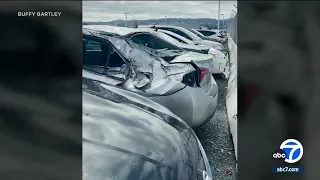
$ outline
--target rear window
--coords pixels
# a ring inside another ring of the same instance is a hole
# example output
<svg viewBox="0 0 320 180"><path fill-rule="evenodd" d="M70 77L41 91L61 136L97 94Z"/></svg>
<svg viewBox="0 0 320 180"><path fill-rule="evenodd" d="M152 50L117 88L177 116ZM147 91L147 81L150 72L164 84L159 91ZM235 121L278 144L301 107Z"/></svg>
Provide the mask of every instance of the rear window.
<svg viewBox="0 0 320 180"><path fill-rule="evenodd" d="M199 32L203 34L205 36L209 36L217 34L216 33L212 31L203 31L199 30Z"/></svg>
<svg viewBox="0 0 320 180"><path fill-rule="evenodd" d="M150 34L139 34L132 36L130 39L135 43L148 47L152 49L162 49L177 50L181 50L181 49L167 41L160 38L152 35ZM174 40L173 38L172 40ZM170 36L169 37L170 39Z"/></svg>

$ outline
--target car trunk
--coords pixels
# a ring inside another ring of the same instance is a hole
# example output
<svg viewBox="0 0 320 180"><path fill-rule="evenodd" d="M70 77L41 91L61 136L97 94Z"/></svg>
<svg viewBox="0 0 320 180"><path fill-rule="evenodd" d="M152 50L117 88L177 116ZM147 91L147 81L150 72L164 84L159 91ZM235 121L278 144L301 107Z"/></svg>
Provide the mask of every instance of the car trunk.
<svg viewBox="0 0 320 180"><path fill-rule="evenodd" d="M209 54L203 54L192 52L188 52L186 53L181 55L174 58L170 63L181 62L189 62L193 61L197 66L201 68L205 68L209 70L210 73L213 69L213 56Z"/></svg>
<svg viewBox="0 0 320 180"><path fill-rule="evenodd" d="M214 88L213 84L216 84L210 72L207 68L200 67L193 61L191 61L187 63L190 64L191 64L195 70L195 71L190 72L185 74L183 77L182 82L183 83L188 86L193 87L199 87L210 96L215 96L217 92L217 89L213 91L212 89ZM184 63L182 62L175 62L171 64L173 64L180 63Z"/></svg>

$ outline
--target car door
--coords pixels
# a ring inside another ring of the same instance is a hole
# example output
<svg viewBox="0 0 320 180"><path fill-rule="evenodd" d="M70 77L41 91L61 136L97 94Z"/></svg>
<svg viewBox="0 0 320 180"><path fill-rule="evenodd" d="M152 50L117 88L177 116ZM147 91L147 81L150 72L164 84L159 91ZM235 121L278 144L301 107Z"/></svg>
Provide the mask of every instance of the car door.
<svg viewBox="0 0 320 180"><path fill-rule="evenodd" d="M118 85L128 79L130 75L130 63L128 63L112 44L108 41L91 36L83 36L83 56L84 54L83 61L83 69L85 70L83 76L93 79L105 82L106 83L114 85Z"/></svg>

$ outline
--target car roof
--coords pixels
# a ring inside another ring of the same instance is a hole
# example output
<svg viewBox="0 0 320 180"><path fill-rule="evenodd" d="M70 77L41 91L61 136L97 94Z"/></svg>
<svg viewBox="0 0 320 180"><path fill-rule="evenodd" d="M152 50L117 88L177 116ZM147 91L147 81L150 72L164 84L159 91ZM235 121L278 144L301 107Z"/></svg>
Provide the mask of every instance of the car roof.
<svg viewBox="0 0 320 180"><path fill-rule="evenodd" d="M83 27L92 29L109 33L119 34L117 35L125 36L132 33L142 32L146 32L153 33L154 31L153 29L147 28L131 28L121 27L105 25L84 25Z"/></svg>
<svg viewBox="0 0 320 180"><path fill-rule="evenodd" d="M152 27L156 27L154 28L158 27L162 27L165 28L165 27L169 28L173 28L181 30L184 30L185 28L179 26L169 25L142 25L140 26L139 27L139 28L150 27L148 28Z"/></svg>
<svg viewBox="0 0 320 180"><path fill-rule="evenodd" d="M118 34L109 32L106 32L94 29L84 27L82 31L83 31L83 34L87 35L91 35L101 37L103 35L115 36L119 36Z"/></svg>
<svg viewBox="0 0 320 180"><path fill-rule="evenodd" d="M158 28L156 27L161 28L173 28L179 30L183 32L189 36L193 39L195 40L200 39L198 40L202 39L199 37L193 32L186 28L178 26L170 25L146 25L144 26L140 26L143 27L147 27Z"/></svg>

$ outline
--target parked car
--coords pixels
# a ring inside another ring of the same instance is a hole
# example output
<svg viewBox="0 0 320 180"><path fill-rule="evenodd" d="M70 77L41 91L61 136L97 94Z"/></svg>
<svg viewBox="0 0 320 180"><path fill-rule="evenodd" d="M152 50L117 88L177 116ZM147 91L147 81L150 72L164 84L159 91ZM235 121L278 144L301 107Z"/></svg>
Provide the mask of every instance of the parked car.
<svg viewBox="0 0 320 180"><path fill-rule="evenodd" d="M210 120L213 116L216 110L218 94L218 87L214 79L207 69L198 67L193 61L183 62L169 63L157 56L153 53L117 34L83 28L83 50L84 54L83 63L83 77L98 80L112 85L116 85L150 98L166 107L188 123L192 127L197 127Z"/></svg>
<svg viewBox="0 0 320 180"><path fill-rule="evenodd" d="M224 48L224 47L221 43L215 42L214 41L215 45L212 45L212 48L210 45L206 45L195 42L192 41L188 39L173 32L165 30L160 29L156 29L156 31L161 32L162 32L177 40L181 43L186 44L195 45L201 47L207 47L211 49L222 51Z"/></svg>
<svg viewBox="0 0 320 180"><path fill-rule="evenodd" d="M211 47L215 48L216 45L217 47L217 42L206 40L203 39L198 36L189 30L185 28L177 26L163 25L142 25L141 28L147 28L160 29L169 31L173 32L190 40L199 44L207 45Z"/></svg>
<svg viewBox="0 0 320 180"><path fill-rule="evenodd" d="M204 40L207 40L222 43L220 44L224 43L220 40L220 42L217 38L213 38L206 36L205 36L201 33L195 29L188 29L200 38Z"/></svg>
<svg viewBox="0 0 320 180"><path fill-rule="evenodd" d="M154 30L149 28L137 28L139 29L110 26L102 25L92 25L85 27L107 32L116 33L132 41L137 44L141 45L149 51L153 51L153 53L162 58L168 62L172 63L181 62L189 62L192 60L200 67L208 69L210 73L215 74L221 73L217 65L216 60L213 55L209 54L209 48L200 48L192 46L184 45L179 42L171 37L165 34Z"/></svg>
<svg viewBox="0 0 320 180"><path fill-rule="evenodd" d="M191 29L192 32L198 32L197 34L199 35L199 33L203 36L206 37L208 37L204 39L211 40L209 39L214 40L215 40L223 44L225 44L225 43L227 39L219 30L211 30L195 29Z"/></svg>
<svg viewBox="0 0 320 180"><path fill-rule="evenodd" d="M227 37L227 29L220 29L220 33L223 37Z"/></svg>
<svg viewBox="0 0 320 180"><path fill-rule="evenodd" d="M214 56L213 66L213 70L210 72L213 74L217 74L225 72L225 70L227 62L227 58L225 54L218 50L214 48L210 48L208 53ZM189 46L189 49L191 49L191 47L198 47L196 46L204 47L208 47L204 45L195 45L197 44L181 36L170 31L162 30L158 30L158 32L161 32L166 34L180 42Z"/></svg>
<svg viewBox="0 0 320 180"><path fill-rule="evenodd" d="M194 131L181 119L167 109L149 99L135 93L119 88L111 86L101 82L84 78L82 88L83 95L83 100L82 104L83 108L82 120L83 126L82 144L83 160L83 180L104 180L108 179L127 180L149 180L153 179L162 180L212 180L212 174L208 160L204 150Z"/></svg>

